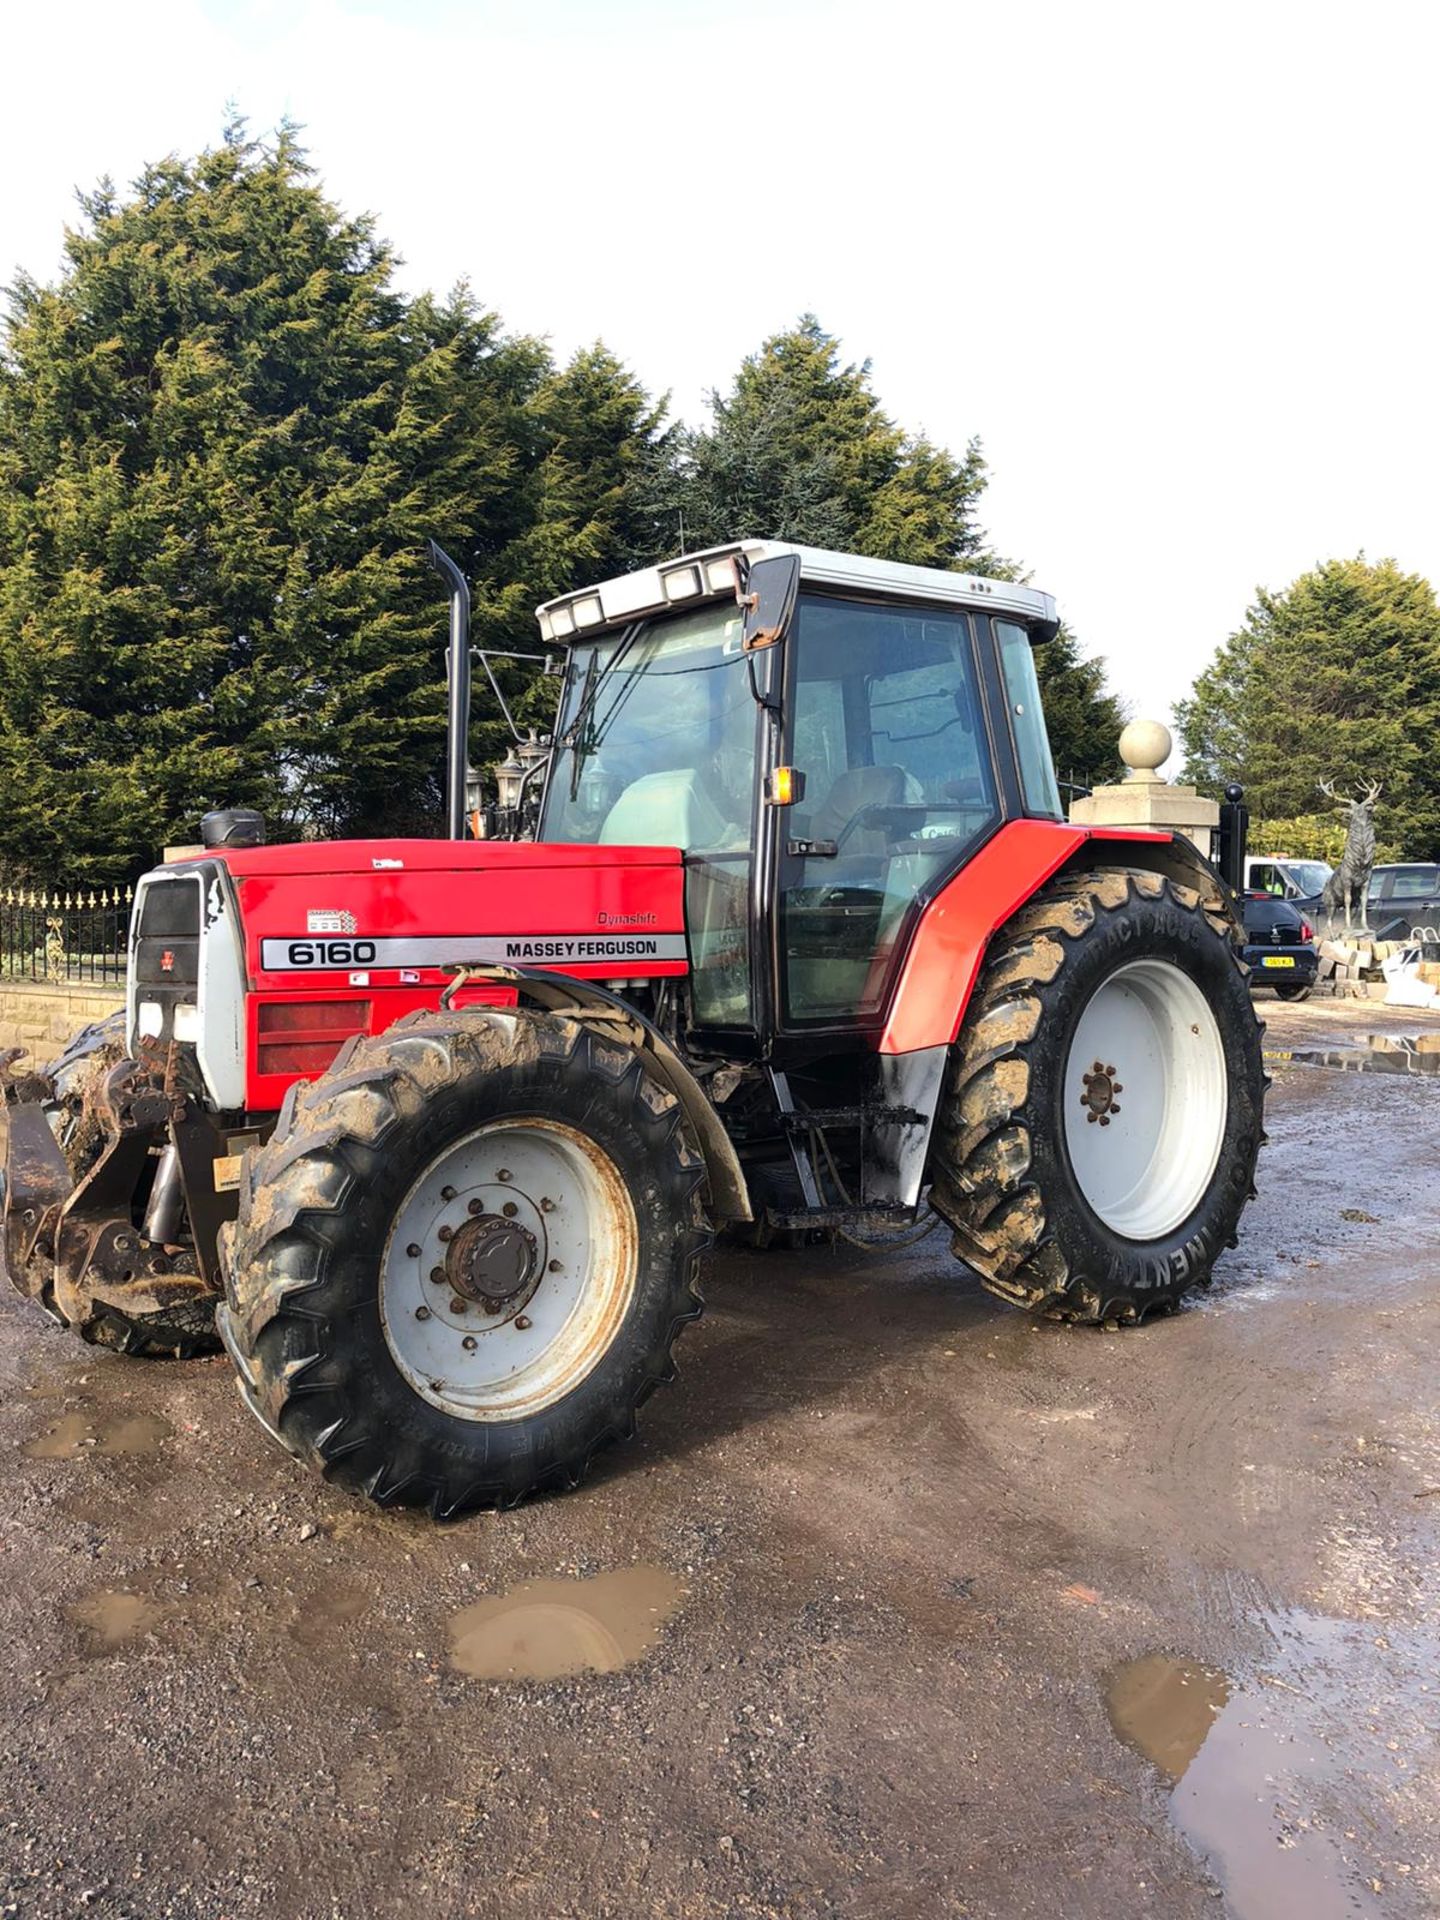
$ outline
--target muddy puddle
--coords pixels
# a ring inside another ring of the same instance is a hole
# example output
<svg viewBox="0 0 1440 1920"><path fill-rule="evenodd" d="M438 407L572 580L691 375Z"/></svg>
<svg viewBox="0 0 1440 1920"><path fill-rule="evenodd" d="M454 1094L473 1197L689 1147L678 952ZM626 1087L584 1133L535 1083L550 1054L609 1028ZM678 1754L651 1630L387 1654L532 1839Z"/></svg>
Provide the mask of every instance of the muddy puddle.
<svg viewBox="0 0 1440 1920"><path fill-rule="evenodd" d="M1126 1663L1112 1675L1106 1691L1106 1705L1114 1731L1175 1783L1182 1778L1203 1745L1216 1718L1229 1699L1230 1687L1226 1675L1191 1661L1163 1654L1150 1654Z"/></svg>
<svg viewBox="0 0 1440 1920"><path fill-rule="evenodd" d="M448 1658L452 1669L480 1678L550 1680L586 1672L612 1673L640 1658L655 1645L665 1624L679 1606L684 1589L671 1573L657 1566L641 1565L584 1579L534 1581L462 1609L448 1624Z"/></svg>
<svg viewBox="0 0 1440 1920"><path fill-rule="evenodd" d="M159 1622L164 1611L157 1602L126 1590L103 1590L85 1596L67 1609L72 1620L88 1634L99 1650L108 1651L141 1637Z"/></svg>
<svg viewBox="0 0 1440 1920"><path fill-rule="evenodd" d="M159 1415L143 1413L101 1418L80 1411L67 1415L20 1449L24 1457L38 1460L71 1459L93 1454L112 1457L154 1454L173 1431L169 1422Z"/></svg>
<svg viewBox="0 0 1440 1920"><path fill-rule="evenodd" d="M1283 1063L1317 1066L1339 1071L1440 1076L1440 1031L1415 1035L1372 1034L1365 1036L1363 1046L1327 1050L1321 1049L1267 1050L1267 1057Z"/></svg>
<svg viewBox="0 0 1440 1920"><path fill-rule="evenodd" d="M1271 1616L1274 1656L1241 1682L1191 1659L1157 1651L1124 1663L1106 1679L1105 1702L1114 1733L1150 1761L1171 1782L1170 1817L1223 1886L1227 1911L1238 1920L1349 1920L1386 1911L1380 1895L1412 1871L1396 1831L1393 1797L1436 1763L1435 1682L1440 1646L1433 1637L1296 1613ZM1370 1783L1375 1805L1359 1820L1350 1799L1358 1779Z"/></svg>
<svg viewBox="0 0 1440 1920"><path fill-rule="evenodd" d="M365 1614L375 1597L371 1591L353 1586L338 1586L323 1591L302 1602L298 1615L290 1629L291 1636L298 1644L307 1648L322 1649L346 1640L347 1630Z"/></svg>

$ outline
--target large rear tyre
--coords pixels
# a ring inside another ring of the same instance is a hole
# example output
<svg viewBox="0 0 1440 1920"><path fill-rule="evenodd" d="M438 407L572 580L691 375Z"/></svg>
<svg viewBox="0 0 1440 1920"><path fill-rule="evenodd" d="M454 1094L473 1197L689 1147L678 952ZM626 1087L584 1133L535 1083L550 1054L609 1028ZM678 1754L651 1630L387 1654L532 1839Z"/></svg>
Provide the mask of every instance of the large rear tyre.
<svg viewBox="0 0 1440 1920"><path fill-rule="evenodd" d="M1265 1086L1261 1034L1224 901L1141 870L1104 869L1067 876L1045 887L994 940L954 1049L932 1152L932 1205L955 1227L954 1250L998 1296L1050 1317L1087 1322L1132 1321L1174 1306L1189 1287L1207 1282L1253 1191Z"/></svg>
<svg viewBox="0 0 1440 1920"><path fill-rule="evenodd" d="M104 1133L93 1113L94 1092L113 1067L125 1057L126 1016L123 1010L84 1028L72 1038L60 1056L36 1076L49 1122L76 1184L92 1169L104 1143ZM215 1329L213 1300L203 1299L144 1314L123 1311L112 1305L84 1299L77 1320L59 1312L52 1276L45 1278L36 1297L46 1312L91 1344L137 1358L191 1358L218 1352L221 1343Z"/></svg>
<svg viewBox="0 0 1440 1920"><path fill-rule="evenodd" d="M638 1052L571 1020L475 1013L415 1015L381 1036L351 1042L324 1077L294 1091L269 1144L248 1162L237 1223L221 1236L227 1298L217 1317L248 1405L282 1444L331 1479L384 1505L424 1506L438 1520L578 1483L597 1449L632 1432L636 1408L673 1373L671 1350L682 1325L700 1313L697 1262L710 1237L702 1208L703 1162L675 1099L648 1076Z"/></svg>

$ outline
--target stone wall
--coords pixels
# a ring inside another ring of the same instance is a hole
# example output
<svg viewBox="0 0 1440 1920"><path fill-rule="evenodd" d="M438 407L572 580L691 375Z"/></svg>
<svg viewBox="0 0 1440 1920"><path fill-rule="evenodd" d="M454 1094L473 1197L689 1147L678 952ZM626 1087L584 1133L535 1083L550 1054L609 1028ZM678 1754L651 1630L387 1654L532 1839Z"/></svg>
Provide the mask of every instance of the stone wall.
<svg viewBox="0 0 1440 1920"><path fill-rule="evenodd" d="M30 1065L43 1065L61 1051L77 1030L124 1007L124 991L118 986L61 981L36 983L0 979L0 1050L22 1046L30 1052Z"/></svg>

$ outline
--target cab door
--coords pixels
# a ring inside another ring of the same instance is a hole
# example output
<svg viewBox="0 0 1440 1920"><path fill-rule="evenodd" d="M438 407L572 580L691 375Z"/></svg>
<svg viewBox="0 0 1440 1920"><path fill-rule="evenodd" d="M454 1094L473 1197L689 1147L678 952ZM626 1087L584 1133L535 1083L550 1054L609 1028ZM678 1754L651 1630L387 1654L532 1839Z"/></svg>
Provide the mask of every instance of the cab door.
<svg viewBox="0 0 1440 1920"><path fill-rule="evenodd" d="M778 1026L787 1031L863 1026L881 1019L910 912L926 889L955 870L999 823L1001 808L973 617L959 609L902 606L802 593L786 647L786 758L805 777L803 798L786 809L774 809L776 896L774 935Z"/></svg>

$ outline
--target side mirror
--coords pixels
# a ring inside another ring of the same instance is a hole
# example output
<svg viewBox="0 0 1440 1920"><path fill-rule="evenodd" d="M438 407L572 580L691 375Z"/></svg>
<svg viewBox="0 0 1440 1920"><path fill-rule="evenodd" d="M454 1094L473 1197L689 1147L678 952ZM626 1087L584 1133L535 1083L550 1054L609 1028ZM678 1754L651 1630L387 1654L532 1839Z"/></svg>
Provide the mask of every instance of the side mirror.
<svg viewBox="0 0 1440 1920"><path fill-rule="evenodd" d="M743 612L743 651L749 653L772 646L783 638L793 616L800 578L799 555L785 554L757 560L740 569L737 597Z"/></svg>

